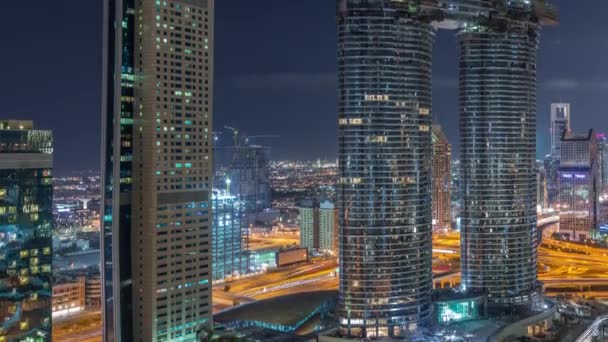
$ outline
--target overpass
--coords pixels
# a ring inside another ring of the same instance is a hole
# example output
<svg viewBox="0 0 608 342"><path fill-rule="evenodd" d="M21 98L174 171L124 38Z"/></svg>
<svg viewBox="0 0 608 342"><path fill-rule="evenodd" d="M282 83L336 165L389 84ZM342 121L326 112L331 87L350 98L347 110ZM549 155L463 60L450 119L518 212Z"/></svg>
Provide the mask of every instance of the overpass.
<svg viewBox="0 0 608 342"><path fill-rule="evenodd" d="M553 224L558 223L560 222L560 218L559 215L555 215L546 217L542 218L539 218L537 222L537 226L540 228L543 228L547 226Z"/></svg>
<svg viewBox="0 0 608 342"><path fill-rule="evenodd" d="M576 339L576 342L589 342L596 341L599 336L601 342L604 340L604 330L608 325L608 315L603 315L596 318L596 319L587 330L584 331L579 338Z"/></svg>

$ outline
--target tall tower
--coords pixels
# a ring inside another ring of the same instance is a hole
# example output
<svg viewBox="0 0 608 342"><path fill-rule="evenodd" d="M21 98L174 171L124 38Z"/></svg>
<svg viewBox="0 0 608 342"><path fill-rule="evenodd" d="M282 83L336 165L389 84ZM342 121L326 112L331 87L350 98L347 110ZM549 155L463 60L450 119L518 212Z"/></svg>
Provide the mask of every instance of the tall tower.
<svg viewBox="0 0 608 342"><path fill-rule="evenodd" d="M600 186L600 181L598 157L598 142L592 129L586 133L580 134L566 133L561 140L561 160L558 173L559 177L560 231L569 234L571 240L582 241L596 236L596 232L598 217L598 194Z"/></svg>
<svg viewBox="0 0 608 342"><path fill-rule="evenodd" d="M432 132L433 151L432 162L432 195L433 217L433 231L447 231L451 230L452 215L451 214L451 207L452 203L451 198L451 168L452 156L451 147L440 125L432 125Z"/></svg>
<svg viewBox="0 0 608 342"><path fill-rule="evenodd" d="M339 116L338 151L340 183L338 188L340 279L338 310L341 335L357 337L403 336L414 330L430 317L432 284L431 221L431 59L434 31L420 8L401 1L372 1L340 0L338 4L338 44Z"/></svg>
<svg viewBox="0 0 608 342"><path fill-rule="evenodd" d="M104 9L105 39L103 122L103 220L104 336L104 341L154 341L169 340L194 341L198 330L211 324L211 162L211 124L213 77L213 16L214 2L210 0L178 0L156 1L132 0L106 0Z"/></svg>
<svg viewBox="0 0 608 342"><path fill-rule="evenodd" d="M571 130L570 119L570 103L552 103L551 106L551 154L559 157L560 153L560 146L561 140L565 132L569 132Z"/></svg>
<svg viewBox="0 0 608 342"><path fill-rule="evenodd" d="M600 189L601 194L605 194L608 190L608 138L605 134L601 133L596 135L598 147L598 161L600 181Z"/></svg>
<svg viewBox="0 0 608 342"><path fill-rule="evenodd" d="M248 273L248 230L245 224L245 204L225 190L214 189L212 199L212 208L213 218L211 239L212 237L213 267L213 281L223 280L229 277L239 275L243 275Z"/></svg>
<svg viewBox="0 0 608 342"><path fill-rule="evenodd" d="M52 281L52 240L53 232L52 179L53 149L52 132L43 130L34 130L32 121L0 121L0 285L0 341L51 341Z"/></svg>
<svg viewBox="0 0 608 342"><path fill-rule="evenodd" d="M132 194L133 128L135 48L134 34L135 26L135 0L104 0L104 63L102 97L102 211L101 264L103 300L103 333L105 342L132 341L132 281L131 258L131 216Z"/></svg>
<svg viewBox="0 0 608 342"><path fill-rule="evenodd" d="M457 31L460 54L460 117L462 155L463 205L461 236L462 242L462 284L465 289L487 292L490 303L498 306L529 305L539 296L537 277L536 176L535 168L536 114L536 66L539 31L542 23L553 23L556 19L555 11L543 1L510 1L495 4L492 14L475 16L472 25L465 25Z"/></svg>

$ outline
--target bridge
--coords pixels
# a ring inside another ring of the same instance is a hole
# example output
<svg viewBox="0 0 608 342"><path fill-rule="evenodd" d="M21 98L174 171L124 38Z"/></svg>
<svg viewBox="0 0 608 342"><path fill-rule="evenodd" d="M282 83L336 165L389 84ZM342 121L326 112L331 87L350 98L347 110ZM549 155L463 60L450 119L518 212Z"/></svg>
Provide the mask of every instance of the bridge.
<svg viewBox="0 0 608 342"><path fill-rule="evenodd" d="M607 335L605 330L608 326L608 315L603 315L596 318L589 328L587 328L580 337L576 339L576 342L592 342L598 340L602 342Z"/></svg>

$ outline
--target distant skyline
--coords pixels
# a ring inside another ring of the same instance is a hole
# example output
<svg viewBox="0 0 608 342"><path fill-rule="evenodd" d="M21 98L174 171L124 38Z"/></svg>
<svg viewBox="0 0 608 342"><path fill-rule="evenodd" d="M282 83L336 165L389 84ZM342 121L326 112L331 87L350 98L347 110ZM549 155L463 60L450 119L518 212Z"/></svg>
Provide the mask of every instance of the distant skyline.
<svg viewBox="0 0 608 342"><path fill-rule="evenodd" d="M224 125L237 127L247 134L278 134L282 138L259 141L271 145L273 159L332 159L336 156L337 107L335 2L330 0L310 0L303 2L268 0L262 5L242 0L221 0L217 5L216 40L215 129L221 131ZM4 5L0 29L11 34L5 35L3 45L8 53L2 55L0 87L0 118L32 119L37 128L53 129L55 140L55 170L58 175L99 167L102 35L101 20L101 1L90 1L75 6L72 2L41 2L34 7L24 2L10 2ZM539 158L549 152L550 103L555 102L569 102L572 106L572 126L575 131L591 129L608 132L608 118L604 94L608 92L608 41L605 37L608 27L603 15L608 9L608 2L555 0L551 3L559 8L561 25L544 29L541 36L538 82L538 123L537 154ZM456 46L448 33L442 32L437 35L434 57L434 115L445 131L454 148L453 158L459 157L458 94ZM16 13L27 13L29 17L27 26ZM49 25L49 18L70 18ZM230 138L226 131L221 139Z"/></svg>

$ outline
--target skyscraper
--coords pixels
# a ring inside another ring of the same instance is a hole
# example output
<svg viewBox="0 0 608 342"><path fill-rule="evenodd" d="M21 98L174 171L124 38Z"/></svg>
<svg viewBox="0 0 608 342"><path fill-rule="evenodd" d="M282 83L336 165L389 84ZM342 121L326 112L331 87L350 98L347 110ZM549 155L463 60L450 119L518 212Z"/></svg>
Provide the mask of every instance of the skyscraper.
<svg viewBox="0 0 608 342"><path fill-rule="evenodd" d="M302 201L299 206L300 234L300 246L303 247L308 248L309 254L319 248L319 241L318 228L319 214L317 204L315 201L307 199Z"/></svg>
<svg viewBox="0 0 608 342"><path fill-rule="evenodd" d="M460 50L460 99L461 105L463 217L462 240L462 276L464 289L487 292L492 304L528 304L538 293L536 266L537 257L535 172L536 86L536 55L540 25L557 22L557 12L543 0L470 1L338 0L339 133L338 138L339 172L338 200L340 227L340 292L338 306L341 334L347 336L402 336L417 329L430 315L431 252L431 124L431 59L434 30L431 23L440 28L456 29Z"/></svg>
<svg viewBox="0 0 608 342"><path fill-rule="evenodd" d="M543 162L537 162L537 167L536 171L537 177L537 206L541 208L547 208L547 173Z"/></svg>
<svg viewBox="0 0 608 342"><path fill-rule="evenodd" d="M135 23L135 0L104 0L104 66L102 96L102 221L101 254L102 262L101 269L103 284L103 325L104 341L133 341L132 326L132 282L131 259L131 223L133 140L135 45L134 37Z"/></svg>
<svg viewBox="0 0 608 342"><path fill-rule="evenodd" d="M457 34L460 53L461 156L463 187L463 206L461 236L461 253L462 287L468 290L487 292L489 303L495 307L532 304L539 295L540 288L537 279L536 174L535 170L536 140L536 66L539 32L542 23L553 23L556 19L556 12L542 0L536 1L517 1L485 2L495 8L487 8L477 14L470 23L459 29Z"/></svg>
<svg viewBox="0 0 608 342"><path fill-rule="evenodd" d="M599 190L603 194L608 194L608 138L605 134L601 133L597 134L598 154L598 164L600 171L600 180L601 186Z"/></svg>
<svg viewBox="0 0 608 342"><path fill-rule="evenodd" d="M570 103L553 103L551 106L551 154L558 156L560 155L560 145L563 134L571 129L570 122Z"/></svg>
<svg viewBox="0 0 608 342"><path fill-rule="evenodd" d="M431 316L431 239L432 229L431 198L431 59L434 31L429 22L419 13L410 13L406 3L399 1L369 1L339 0L338 5L338 44L339 116L338 151L340 180L338 184L340 284L338 307L341 335L356 337L403 336L414 330Z"/></svg>
<svg viewBox="0 0 608 342"><path fill-rule="evenodd" d="M559 168L560 220L560 232L569 234L571 240L582 240L594 237L597 227L598 211L599 169L596 137L591 129L588 133L582 134L565 133L561 142L561 160Z"/></svg>
<svg viewBox="0 0 608 342"><path fill-rule="evenodd" d="M245 222L245 212L244 203L226 191L214 189L212 198L213 228L211 236L212 238L213 281L222 280L228 277L247 274L248 270L248 231Z"/></svg>
<svg viewBox="0 0 608 342"><path fill-rule="evenodd" d="M52 204L52 161L53 146L51 131L34 130L32 121L0 121L0 285L0 341L51 341L52 244L53 227Z"/></svg>
<svg viewBox="0 0 608 342"><path fill-rule="evenodd" d="M439 125L432 125L432 132L433 153L432 162L432 192L433 226L433 231L447 231L451 230L451 221L452 223L451 210L451 147L443 131Z"/></svg>
<svg viewBox="0 0 608 342"><path fill-rule="evenodd" d="M270 149L265 146L241 144L243 145L215 149L217 160L215 161L216 167L216 173L222 176L217 178L219 183L223 181L229 181L230 193L236 196L241 200L245 202L247 213L251 214L248 219L248 223L252 223L256 220L254 215L271 206L269 173Z"/></svg>
<svg viewBox="0 0 608 342"><path fill-rule="evenodd" d="M300 246L308 248L309 252L317 251L334 253L338 252L337 233L338 222L337 217L337 211L333 203L327 199L320 202L315 200L303 200L299 206L300 220Z"/></svg>
<svg viewBox="0 0 608 342"><path fill-rule="evenodd" d="M544 163L544 167L546 171L547 202L547 208L556 208L559 204L559 177L558 175L559 161L560 156L551 154L548 154L545 158Z"/></svg>
<svg viewBox="0 0 608 342"><path fill-rule="evenodd" d="M213 14L214 4L212 0L170 0L164 1L106 0L104 8L105 38L103 126L103 226L104 330L104 341L154 341L169 340L194 341L198 330L210 324L211 272L211 124L213 77Z"/></svg>
<svg viewBox="0 0 608 342"><path fill-rule="evenodd" d="M452 221L455 225L452 229L456 229L460 230L461 212L462 200L461 202L462 189L461 164L459 159L457 159L452 161L451 166L451 206Z"/></svg>

